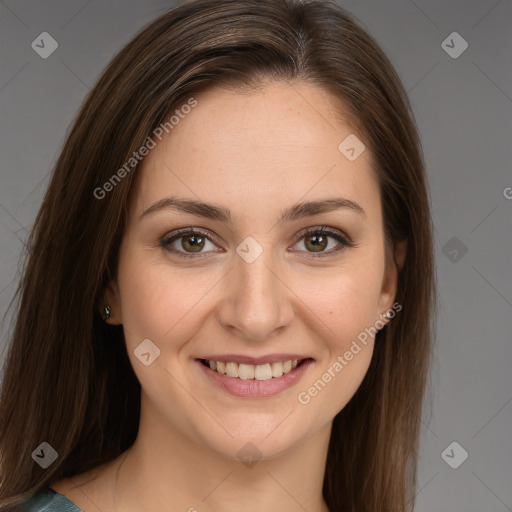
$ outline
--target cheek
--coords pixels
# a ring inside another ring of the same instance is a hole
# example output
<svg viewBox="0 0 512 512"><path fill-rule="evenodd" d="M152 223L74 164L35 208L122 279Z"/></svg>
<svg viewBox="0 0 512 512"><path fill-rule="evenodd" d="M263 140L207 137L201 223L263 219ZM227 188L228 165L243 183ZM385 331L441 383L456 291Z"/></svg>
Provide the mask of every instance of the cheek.
<svg viewBox="0 0 512 512"><path fill-rule="evenodd" d="M168 355L180 349L179 343L185 344L193 335L193 329L202 323L202 311L205 311L206 297L220 276L215 272L200 270L196 273L173 267L160 257L156 258L141 251L134 250L119 262L119 287L122 300L122 315L127 347L132 350L144 339L149 338L159 347L164 348ZM161 356L166 355L163 350Z"/></svg>
<svg viewBox="0 0 512 512"><path fill-rule="evenodd" d="M321 278L306 280L301 279L303 286L301 296L309 297L308 306L329 329L322 329L323 352L326 356L317 361L314 374L301 388L296 400L302 405L317 407L318 417L325 421L332 419L350 400L366 375L373 354L377 305L380 294L383 266L376 257L367 258L363 255L355 261L348 260L334 271L330 269L328 279ZM306 290L312 290L316 280L316 293L306 295Z"/></svg>
<svg viewBox="0 0 512 512"><path fill-rule="evenodd" d="M348 340L356 337L361 331L374 325L381 290L383 266L376 259L374 264L370 264L369 258L365 258L358 255L342 263L339 267L326 269L323 273L318 272L306 273L297 278L298 295L306 302L308 306L329 329L325 329L329 340L329 346L336 351L343 350Z"/></svg>

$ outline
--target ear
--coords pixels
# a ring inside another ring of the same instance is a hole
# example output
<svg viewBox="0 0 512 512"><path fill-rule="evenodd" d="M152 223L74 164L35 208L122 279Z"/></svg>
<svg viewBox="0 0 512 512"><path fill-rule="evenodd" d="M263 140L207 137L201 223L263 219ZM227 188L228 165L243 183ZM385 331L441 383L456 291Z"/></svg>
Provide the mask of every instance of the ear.
<svg viewBox="0 0 512 512"><path fill-rule="evenodd" d="M382 318L382 314L391 309L395 300L398 283L398 273L403 267L407 251L407 239L403 239L395 244L394 251L388 259L388 264L383 278L377 313L378 318Z"/></svg>
<svg viewBox="0 0 512 512"><path fill-rule="evenodd" d="M119 291L116 280L111 280L107 285L104 291L104 298L103 302L99 305L100 311L100 315L105 319L105 306L110 306L110 316L108 320L105 320L105 322L111 325L118 325L122 324L121 304Z"/></svg>

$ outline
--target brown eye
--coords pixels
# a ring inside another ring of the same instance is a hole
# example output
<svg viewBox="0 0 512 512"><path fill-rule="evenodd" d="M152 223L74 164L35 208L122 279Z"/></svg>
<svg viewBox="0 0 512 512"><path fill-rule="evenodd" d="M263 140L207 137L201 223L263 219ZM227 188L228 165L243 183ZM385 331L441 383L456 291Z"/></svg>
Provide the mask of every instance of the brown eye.
<svg viewBox="0 0 512 512"><path fill-rule="evenodd" d="M210 252L215 252L216 247L211 240L209 236L195 230L189 229L184 229L166 236L161 241L161 245L168 251L181 257L189 258L206 256ZM208 246L210 244L210 249Z"/></svg>
<svg viewBox="0 0 512 512"><path fill-rule="evenodd" d="M182 240L181 245L183 249L187 251L189 250L193 252L200 252L205 244L205 237L198 235L194 234L180 237Z"/></svg>
<svg viewBox="0 0 512 512"><path fill-rule="evenodd" d="M300 242L305 250L299 249L299 252L304 252L314 257L319 257L335 255L348 247L355 247L355 244L345 237L340 233L329 228L312 228L295 236L297 246ZM199 231L192 229L183 229L165 236L160 243L164 249L180 257L187 258L194 258L206 256L213 252L219 252L209 236ZM210 250L207 244L211 244Z"/></svg>
<svg viewBox="0 0 512 512"><path fill-rule="evenodd" d="M304 239L304 245L313 252L320 252L324 250L328 245L328 237L324 235L320 234L320 235L315 234L313 235L307 235Z"/></svg>
<svg viewBox="0 0 512 512"><path fill-rule="evenodd" d="M295 245L301 244L306 249L305 251L299 250L314 257L319 257L335 255L339 253L348 247L355 247L355 244L353 243L339 232L325 227L320 228L311 228L296 235L295 239L299 241ZM333 240L338 243L332 243L331 240Z"/></svg>

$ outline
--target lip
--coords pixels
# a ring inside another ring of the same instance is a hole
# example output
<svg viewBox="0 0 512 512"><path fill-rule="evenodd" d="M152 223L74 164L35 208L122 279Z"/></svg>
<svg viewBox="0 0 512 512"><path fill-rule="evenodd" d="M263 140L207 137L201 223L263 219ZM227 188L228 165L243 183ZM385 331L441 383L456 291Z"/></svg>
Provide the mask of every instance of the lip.
<svg viewBox="0 0 512 512"><path fill-rule="evenodd" d="M279 353L275 354L271 354L262 356L254 357L238 354L232 354L208 355L202 356L196 359L205 359L209 361L234 362L238 363L255 365L278 362L284 362L290 360L297 360L312 359L310 356L302 354L292 354Z"/></svg>
<svg viewBox="0 0 512 512"><path fill-rule="evenodd" d="M238 397L251 398L262 398L272 396L282 392L296 384L308 369L314 365L314 359L310 358L304 358L304 362L288 373L284 374L280 377L259 381L255 379L245 380L220 374L206 366L198 358L194 361L199 367L201 371L209 381L230 394ZM265 362L278 362L266 359ZM254 358L246 358L247 359L254 360ZM283 361L283 359L278 359L278 361ZM255 364L253 363L244 363L247 364Z"/></svg>

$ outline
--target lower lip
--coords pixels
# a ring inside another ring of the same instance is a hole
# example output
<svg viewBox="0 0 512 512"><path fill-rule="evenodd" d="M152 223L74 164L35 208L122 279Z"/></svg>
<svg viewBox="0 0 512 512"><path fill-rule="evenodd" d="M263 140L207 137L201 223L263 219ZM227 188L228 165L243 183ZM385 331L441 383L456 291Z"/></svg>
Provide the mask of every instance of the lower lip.
<svg viewBox="0 0 512 512"><path fill-rule="evenodd" d="M195 360L207 378L219 387L235 396L255 398L273 396L293 386L314 363L314 359L307 359L299 366L278 378L273 378L266 380L249 379L245 380L237 377L230 377L213 370L206 366L199 360Z"/></svg>

